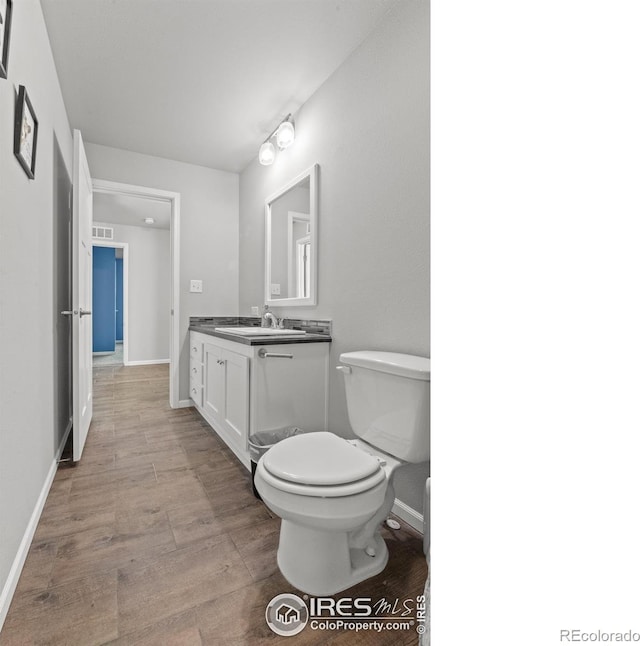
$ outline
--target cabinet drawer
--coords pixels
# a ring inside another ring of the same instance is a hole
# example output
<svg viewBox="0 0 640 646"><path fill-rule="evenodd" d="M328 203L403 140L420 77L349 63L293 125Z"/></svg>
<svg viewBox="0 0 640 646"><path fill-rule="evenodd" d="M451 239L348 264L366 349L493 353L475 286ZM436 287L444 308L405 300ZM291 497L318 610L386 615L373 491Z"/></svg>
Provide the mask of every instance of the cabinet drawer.
<svg viewBox="0 0 640 646"><path fill-rule="evenodd" d="M193 358L190 362L190 381L191 385L202 385L202 364L198 362Z"/></svg>
<svg viewBox="0 0 640 646"><path fill-rule="evenodd" d="M191 381L190 384L190 389L189 394L191 399L194 401L197 406L202 407L202 393L203 391L202 386Z"/></svg>
<svg viewBox="0 0 640 646"><path fill-rule="evenodd" d="M190 358L192 362L201 363L203 355L203 344L201 341L191 338L190 343Z"/></svg>

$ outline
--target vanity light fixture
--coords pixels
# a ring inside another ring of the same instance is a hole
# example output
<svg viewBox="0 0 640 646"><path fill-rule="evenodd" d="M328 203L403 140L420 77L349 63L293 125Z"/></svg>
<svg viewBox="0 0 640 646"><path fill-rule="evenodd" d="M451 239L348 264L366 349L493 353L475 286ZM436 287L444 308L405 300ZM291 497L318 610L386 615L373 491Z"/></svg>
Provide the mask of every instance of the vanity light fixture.
<svg viewBox="0 0 640 646"><path fill-rule="evenodd" d="M295 132L293 124L291 121L285 120L280 125L277 130L276 135L276 142L278 146L281 150L286 149L294 140L295 136Z"/></svg>
<svg viewBox="0 0 640 646"><path fill-rule="evenodd" d="M265 140L261 146L259 152L259 160L262 165L268 165L272 164L275 158L275 148L270 140L275 136L277 145L280 150L283 150L292 144L295 138L295 129L291 114L288 114Z"/></svg>
<svg viewBox="0 0 640 646"><path fill-rule="evenodd" d="M265 141L261 146L259 152L259 160L262 165L268 165L272 164L275 158L275 148L273 144L269 141Z"/></svg>

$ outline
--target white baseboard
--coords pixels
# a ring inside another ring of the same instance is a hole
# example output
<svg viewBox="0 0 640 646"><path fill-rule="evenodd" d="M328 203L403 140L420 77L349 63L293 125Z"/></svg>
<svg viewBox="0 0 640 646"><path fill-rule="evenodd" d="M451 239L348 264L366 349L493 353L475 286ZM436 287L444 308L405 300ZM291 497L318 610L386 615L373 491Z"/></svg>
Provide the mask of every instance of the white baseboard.
<svg viewBox="0 0 640 646"><path fill-rule="evenodd" d="M188 399L184 400L179 400L177 406L174 408L187 408L194 407L194 403L191 399Z"/></svg>
<svg viewBox="0 0 640 646"><path fill-rule="evenodd" d="M422 534L424 530L424 519L423 515L417 512L403 502L396 498L392 510L393 513L407 523L413 528Z"/></svg>
<svg viewBox="0 0 640 646"><path fill-rule="evenodd" d="M40 493L20 544L5 584L0 595L0 631L5 620L26 559L44 506L58 467L58 463L72 427L72 421L70 420L44 482Z"/></svg>
<svg viewBox="0 0 640 646"><path fill-rule="evenodd" d="M171 359L161 359L159 360L150 360L134 361L130 361L124 362L125 367L126 366L152 365L161 364L169 364Z"/></svg>

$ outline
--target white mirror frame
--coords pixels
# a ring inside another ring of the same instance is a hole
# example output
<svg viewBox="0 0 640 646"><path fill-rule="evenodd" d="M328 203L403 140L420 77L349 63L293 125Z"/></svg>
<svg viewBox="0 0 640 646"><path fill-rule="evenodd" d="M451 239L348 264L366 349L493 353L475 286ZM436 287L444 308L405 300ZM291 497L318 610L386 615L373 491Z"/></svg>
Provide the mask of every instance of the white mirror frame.
<svg viewBox="0 0 640 646"><path fill-rule="evenodd" d="M301 173L276 192L268 197L265 202L265 304L274 307L305 306L315 306L317 302L318 245L318 197L317 192L318 164L315 164ZM277 199L308 177L310 182L309 226L311 258L311 265L310 288L308 297L283 298L275 299L271 297L270 289L271 283L271 239L272 223L271 204Z"/></svg>

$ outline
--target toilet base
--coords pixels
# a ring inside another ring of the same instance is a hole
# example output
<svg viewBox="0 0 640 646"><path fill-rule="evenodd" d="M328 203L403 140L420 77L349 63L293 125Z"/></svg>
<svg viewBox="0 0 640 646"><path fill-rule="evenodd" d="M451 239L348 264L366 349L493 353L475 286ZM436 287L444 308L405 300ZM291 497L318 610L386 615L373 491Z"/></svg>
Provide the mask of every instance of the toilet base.
<svg viewBox="0 0 640 646"><path fill-rule="evenodd" d="M385 568L388 561L388 549L379 531L372 537L375 544L375 556L369 556L364 549L349 548L349 536L347 532L327 532L298 525L282 519L277 560L280 570L287 581L299 590L315 596L328 596L346 589L379 573Z"/></svg>

